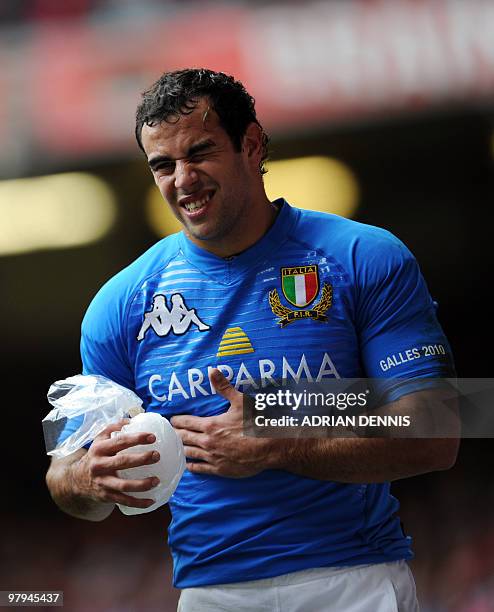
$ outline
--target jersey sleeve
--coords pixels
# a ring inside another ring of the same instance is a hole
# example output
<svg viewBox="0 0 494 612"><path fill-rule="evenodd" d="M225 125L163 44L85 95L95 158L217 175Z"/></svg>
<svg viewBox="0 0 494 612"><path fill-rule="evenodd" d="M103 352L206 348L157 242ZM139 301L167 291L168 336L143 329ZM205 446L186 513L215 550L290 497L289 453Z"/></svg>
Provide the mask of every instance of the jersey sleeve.
<svg viewBox="0 0 494 612"><path fill-rule="evenodd" d="M361 264L358 270L357 281L358 300L357 320L363 365L367 378L383 379L376 385L389 402L411 392L434 386L434 379L454 377L455 371L450 347L436 316L436 306L432 300L416 260L404 244L383 229L377 243L363 245L359 259Z"/></svg>
<svg viewBox="0 0 494 612"><path fill-rule="evenodd" d="M96 296L88 308L82 324L80 349L82 362L82 373L86 375L91 374L101 375L130 389L134 390L134 377L130 368L125 339L125 313L123 307L120 307L117 295L111 282L108 286L104 286ZM82 424L84 417L79 416L67 421L59 437L59 444L74 433ZM88 448L92 443L86 443L83 448Z"/></svg>
<svg viewBox="0 0 494 612"><path fill-rule="evenodd" d="M83 374L98 374L106 377L130 389L134 389L134 377L129 358L126 328L126 314L125 301L119 298L117 284L110 282L101 289L88 308L82 324L80 349L83 368Z"/></svg>

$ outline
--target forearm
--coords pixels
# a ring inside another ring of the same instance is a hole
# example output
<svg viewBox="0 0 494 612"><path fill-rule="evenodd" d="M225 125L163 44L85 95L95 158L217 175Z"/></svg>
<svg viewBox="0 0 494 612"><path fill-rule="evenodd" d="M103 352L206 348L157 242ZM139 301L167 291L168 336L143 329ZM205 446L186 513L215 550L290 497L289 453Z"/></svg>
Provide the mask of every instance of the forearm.
<svg viewBox="0 0 494 612"><path fill-rule="evenodd" d="M419 415L417 422L420 426L408 431L409 438L393 437L393 430L383 431L384 437L364 438L356 436L345 438L272 438L247 435L243 414L243 396L217 370L213 381L217 391L231 403L227 413L212 417L181 415L172 418L172 422L184 445L189 471L196 474L208 474L233 478L248 477L269 469L285 470L309 478L347 483L364 483L383 482L449 468L454 464L458 448L458 438L460 433L455 394L441 388L411 393L386 406L388 414Z"/></svg>
<svg viewBox="0 0 494 612"><path fill-rule="evenodd" d="M457 439L435 439L431 440L419 439L344 438L332 439L308 439L276 440L273 447L271 468L284 470L310 478L348 483L373 483L390 481L438 470L448 469L454 462L458 444Z"/></svg>
<svg viewBox="0 0 494 612"><path fill-rule="evenodd" d="M53 499L59 508L68 514L75 517L91 521L101 521L108 517L114 509L115 503L107 503L95 500L85 495L81 487L76 484L76 479L73 472L79 468L79 462L84 458L86 451L82 449L62 460L53 460L47 473L46 478L46 482L51 495Z"/></svg>
<svg viewBox="0 0 494 612"><path fill-rule="evenodd" d="M449 469L455 462L459 444L460 428L456 393L448 388L420 391L404 396L395 402L384 407L388 414L413 415L412 420L420 425L416 430L417 438L392 437L392 432L388 432L386 437L374 437L370 438L354 437L343 438L278 440L274 441L272 456L273 467L311 478L351 483L366 483L390 481L439 470Z"/></svg>

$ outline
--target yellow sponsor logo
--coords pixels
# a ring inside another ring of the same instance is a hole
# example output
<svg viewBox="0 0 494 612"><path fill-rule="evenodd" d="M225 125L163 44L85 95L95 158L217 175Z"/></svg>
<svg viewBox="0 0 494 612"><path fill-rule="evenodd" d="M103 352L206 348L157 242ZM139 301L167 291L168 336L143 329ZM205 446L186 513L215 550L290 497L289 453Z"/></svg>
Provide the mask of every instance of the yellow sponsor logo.
<svg viewBox="0 0 494 612"><path fill-rule="evenodd" d="M218 357L241 354L253 353L254 349L246 333L239 327L233 327L231 328L227 328L223 335L218 349L217 356Z"/></svg>

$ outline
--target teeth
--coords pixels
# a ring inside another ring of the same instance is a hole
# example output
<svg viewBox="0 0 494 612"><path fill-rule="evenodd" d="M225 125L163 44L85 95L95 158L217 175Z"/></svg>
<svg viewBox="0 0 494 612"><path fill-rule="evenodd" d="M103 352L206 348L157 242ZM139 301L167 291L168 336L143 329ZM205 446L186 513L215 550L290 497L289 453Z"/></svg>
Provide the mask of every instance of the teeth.
<svg viewBox="0 0 494 612"><path fill-rule="evenodd" d="M209 194L205 196L200 200L194 202L190 202L185 204L185 208L190 212L193 212L199 209L207 203L210 199L211 195L210 196Z"/></svg>

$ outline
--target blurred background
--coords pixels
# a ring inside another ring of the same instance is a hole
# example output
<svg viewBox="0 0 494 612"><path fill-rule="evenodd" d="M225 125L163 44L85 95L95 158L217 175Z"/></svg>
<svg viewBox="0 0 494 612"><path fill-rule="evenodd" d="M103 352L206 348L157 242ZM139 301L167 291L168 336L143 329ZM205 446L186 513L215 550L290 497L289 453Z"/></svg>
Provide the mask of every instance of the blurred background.
<svg viewBox="0 0 494 612"><path fill-rule="evenodd" d="M78 611L174 610L179 593L171 587L171 564L166 543L167 510L126 518L117 512L103 523L93 524L66 517L54 506L43 482L47 464L40 421L49 409L45 395L52 381L80 372L78 346L80 321L89 302L103 282L173 228L133 138L135 108L141 92L165 70L202 66L236 75L256 98L259 118L273 138L266 186L271 197L284 195L292 204L331 211L392 230L410 247L419 260L455 354L459 377L492 377L491 341L494 193L494 4L491 0L369 0L307 1L63 0L1 0L0 7L0 186L1 372L6 396L3 401L4 499L0 513L0 589L64 589L66 610ZM413 565L424 612L486 612L494 609L494 464L491 440L464 440L456 467L449 471L395 482L405 530L414 537L416 556Z"/></svg>

